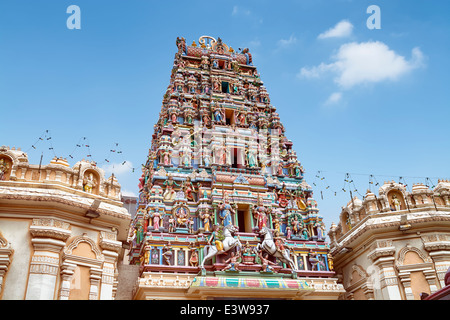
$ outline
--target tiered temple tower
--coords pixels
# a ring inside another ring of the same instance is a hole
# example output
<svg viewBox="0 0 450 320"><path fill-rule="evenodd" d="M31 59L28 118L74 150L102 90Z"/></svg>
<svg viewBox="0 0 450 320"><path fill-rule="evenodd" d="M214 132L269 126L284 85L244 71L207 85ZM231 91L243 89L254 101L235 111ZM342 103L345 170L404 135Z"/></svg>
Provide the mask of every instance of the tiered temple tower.
<svg viewBox="0 0 450 320"><path fill-rule="evenodd" d="M140 264L141 273L135 299L162 298L260 297L285 298L336 298L343 290L336 282L325 237L325 228L310 186L304 181L303 168L273 106L248 49L237 52L219 39L205 36L188 46L184 38L177 38L177 48L168 88L164 95L159 119L155 125L148 156L139 185L140 190L137 211L130 230L130 264Z"/></svg>

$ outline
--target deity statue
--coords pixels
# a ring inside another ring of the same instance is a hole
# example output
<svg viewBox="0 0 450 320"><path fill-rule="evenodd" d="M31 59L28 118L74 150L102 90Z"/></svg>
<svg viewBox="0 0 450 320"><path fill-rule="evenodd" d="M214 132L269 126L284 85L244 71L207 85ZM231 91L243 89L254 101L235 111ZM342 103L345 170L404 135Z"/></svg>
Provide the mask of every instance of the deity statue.
<svg viewBox="0 0 450 320"><path fill-rule="evenodd" d="M258 197L258 205L254 207L253 213L255 218L257 221L257 225L259 230L262 230L263 227L267 227L267 223L268 219L266 212L266 208L263 206L261 197L259 195Z"/></svg>
<svg viewBox="0 0 450 320"><path fill-rule="evenodd" d="M285 242L285 240L281 237L279 232L277 231L275 231L274 234L274 240L277 250L281 255L283 254L285 249L286 249Z"/></svg>
<svg viewBox="0 0 450 320"><path fill-rule="evenodd" d="M291 197L291 199L295 199L296 203L298 208L302 210L306 210L305 198L303 190L301 186L302 185L298 185L297 189L293 191L290 193Z"/></svg>
<svg viewBox="0 0 450 320"><path fill-rule="evenodd" d="M192 248L190 249L191 253L189 260L190 265L194 267L198 266L199 258L198 253L196 248Z"/></svg>
<svg viewBox="0 0 450 320"><path fill-rule="evenodd" d="M205 114L204 113L202 117L203 123L203 125L208 127L210 124L211 120L210 116L206 113Z"/></svg>
<svg viewBox="0 0 450 320"><path fill-rule="evenodd" d="M210 223L211 225L211 217L210 210L208 207L205 212L201 212L199 215L199 216L202 220L205 233L206 232L210 232L211 230Z"/></svg>
<svg viewBox="0 0 450 320"><path fill-rule="evenodd" d="M243 251L242 257L243 255L243 262L244 264L248 264L250 265L255 263L256 253L255 255L254 249L250 246L248 240L244 246Z"/></svg>
<svg viewBox="0 0 450 320"><path fill-rule="evenodd" d="M190 150L186 147L181 153L181 162L184 167L190 167L191 165L191 154Z"/></svg>
<svg viewBox="0 0 450 320"><path fill-rule="evenodd" d="M168 232L175 232L175 222L176 222L174 217L172 216L174 215L170 215L167 221L168 225Z"/></svg>
<svg viewBox="0 0 450 320"><path fill-rule="evenodd" d="M5 160L6 159L1 158L0 161L0 181L1 181L5 180L6 176L6 172L8 171L10 166Z"/></svg>
<svg viewBox="0 0 450 320"><path fill-rule="evenodd" d="M399 211L401 210L401 206L400 202L395 194L393 196L392 194L392 199L391 203L392 203L393 207L395 210L390 209L393 211Z"/></svg>
<svg viewBox="0 0 450 320"><path fill-rule="evenodd" d="M276 192L277 199L280 206L284 208L288 205L288 201L287 197L286 197L289 192L286 189L286 187L284 183L283 184L281 190L277 191Z"/></svg>
<svg viewBox="0 0 450 320"><path fill-rule="evenodd" d="M258 163L257 164L257 159L255 150L251 149L252 150L247 149L246 151L247 157L247 166L251 168L256 167L257 167Z"/></svg>
<svg viewBox="0 0 450 320"><path fill-rule="evenodd" d="M171 151L166 149L162 153L162 159L161 163L162 162L164 166L169 166L170 164L170 159Z"/></svg>
<svg viewBox="0 0 450 320"><path fill-rule="evenodd" d="M189 214L188 209L182 206L176 209L175 208L175 213L177 225L179 228L179 226L183 226L187 227L187 225L189 217L188 218Z"/></svg>
<svg viewBox="0 0 450 320"><path fill-rule="evenodd" d="M151 213L152 222L153 224L153 228L155 231L159 230L160 226L161 214L159 211L154 211L156 212Z"/></svg>
<svg viewBox="0 0 450 320"><path fill-rule="evenodd" d="M166 262L167 265L171 265L172 263L173 250L170 242L168 242L168 244L163 246L163 255L162 253L165 262Z"/></svg>
<svg viewBox="0 0 450 320"><path fill-rule="evenodd" d="M304 172L304 170L302 166L297 162L294 165L294 176L297 178L303 177L302 176Z"/></svg>
<svg viewBox="0 0 450 320"><path fill-rule="evenodd" d="M188 222L187 220L188 230L191 235L192 234L194 233L194 221L192 217L189 217Z"/></svg>
<svg viewBox="0 0 450 320"><path fill-rule="evenodd" d="M235 214L235 211L232 206L229 202L229 198L228 194L226 194L222 202L221 201L218 207L220 211L219 212L219 217L222 221L222 225L225 227L232 224L232 219L231 214Z"/></svg>
<svg viewBox="0 0 450 320"><path fill-rule="evenodd" d="M319 260L317 256L317 252L312 252L314 251L310 250L308 259L311 265L311 270L317 269L315 270L319 271L319 264L322 264L320 260Z"/></svg>
<svg viewBox="0 0 450 320"><path fill-rule="evenodd" d="M230 258L225 261L225 262L227 265L221 270L223 271L227 270L236 271L240 271L239 268L239 264L238 260L240 259L240 251L238 251L237 256L234 251L230 253Z"/></svg>
<svg viewBox="0 0 450 320"><path fill-rule="evenodd" d="M298 235L300 232L303 226L303 221L300 217L301 221L299 221L299 218L297 214L293 214L295 215L290 219L290 223L291 229L294 234L294 235Z"/></svg>
<svg viewBox="0 0 450 320"><path fill-rule="evenodd" d="M210 68L209 67L210 64L208 56L202 56L201 67L201 68L206 70Z"/></svg>
<svg viewBox="0 0 450 320"><path fill-rule="evenodd" d="M139 244L142 242L144 235L144 231L143 226L139 223L137 227L136 228L136 243Z"/></svg>
<svg viewBox="0 0 450 320"><path fill-rule="evenodd" d="M150 254L151 246L148 244L146 244L144 248L144 264L149 264L150 260Z"/></svg>
<svg viewBox="0 0 450 320"><path fill-rule="evenodd" d="M330 253L327 254L328 268L331 272L332 271L334 270L333 263L333 259Z"/></svg>
<svg viewBox="0 0 450 320"><path fill-rule="evenodd" d="M301 238L305 239L303 240L308 240L310 236L309 235L308 231L306 227L303 227L302 230Z"/></svg>
<svg viewBox="0 0 450 320"><path fill-rule="evenodd" d="M88 173L90 174L86 177L85 175L83 182L83 189L85 192L92 193L97 184L94 178L93 173Z"/></svg>
<svg viewBox="0 0 450 320"><path fill-rule="evenodd" d="M216 146L215 149L215 162L221 165L226 165L227 161L227 148L224 141L223 141L222 146Z"/></svg>
<svg viewBox="0 0 450 320"><path fill-rule="evenodd" d="M324 240L326 230L325 229L325 225L323 221L320 221L319 217L317 217L313 227L315 229L318 240Z"/></svg>
<svg viewBox="0 0 450 320"><path fill-rule="evenodd" d="M284 176L283 169L283 163L281 160L278 164L277 169L277 175L280 176Z"/></svg>
<svg viewBox="0 0 450 320"><path fill-rule="evenodd" d="M215 107L213 111L214 117L214 121L220 124L222 124L224 121L225 117L225 113L223 109L219 107Z"/></svg>
<svg viewBox="0 0 450 320"><path fill-rule="evenodd" d="M258 252L258 255L261 261L262 269L261 267L261 272L274 272L273 268L271 267L272 265L274 266L278 264L274 263L268 259L269 256L267 252L264 252L263 254L262 250Z"/></svg>
<svg viewBox="0 0 450 320"><path fill-rule="evenodd" d="M178 53L181 54L186 53L187 49L187 47L185 39L182 37L177 37L176 41L176 45L178 49Z"/></svg>
<svg viewBox="0 0 450 320"><path fill-rule="evenodd" d="M195 188L192 182L190 177L186 177L188 178L182 183L182 189L184 192L186 199L191 201L195 201L194 197L192 193L193 192L195 192Z"/></svg>
<svg viewBox="0 0 450 320"><path fill-rule="evenodd" d="M168 179L162 184L167 187L166 188L164 193L163 195L163 199L166 200L170 201L174 199L176 194L174 188L174 186L180 186L172 179L174 178L170 175L169 174Z"/></svg>
<svg viewBox="0 0 450 320"><path fill-rule="evenodd" d="M222 242L224 238L221 232L220 233L220 229L219 225L215 224L213 227L213 231L211 235L208 240L208 244L211 245L215 245L217 249L218 253L216 254L220 254L224 252L223 244Z"/></svg>
<svg viewBox="0 0 450 320"><path fill-rule="evenodd" d="M204 189L203 188L200 182L197 182L197 194L198 194L197 198L198 198L197 200L203 199L207 198L207 191Z"/></svg>

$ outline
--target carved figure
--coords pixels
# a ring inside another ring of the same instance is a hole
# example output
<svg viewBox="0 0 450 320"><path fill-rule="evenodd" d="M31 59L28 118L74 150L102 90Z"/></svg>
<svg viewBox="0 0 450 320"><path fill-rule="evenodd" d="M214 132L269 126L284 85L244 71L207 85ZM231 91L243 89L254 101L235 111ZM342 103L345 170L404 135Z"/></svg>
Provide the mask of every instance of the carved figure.
<svg viewBox="0 0 450 320"><path fill-rule="evenodd" d="M264 236L264 240L257 246L257 250L263 250L270 254L271 255L279 259L284 263L286 263L294 272L295 268L295 267L294 263L290 257L290 254L289 249L286 248L283 252L280 253L277 249L277 247L274 241L271 231L266 227L259 231L260 235Z"/></svg>
<svg viewBox="0 0 450 320"><path fill-rule="evenodd" d="M392 196L392 200L391 202L393 206L393 209L395 209L395 211L400 211L401 209L401 207L400 202L395 194L393 195Z"/></svg>
<svg viewBox="0 0 450 320"><path fill-rule="evenodd" d="M230 258L225 261L226 264L227 262L227 266L226 266L221 270L223 271L227 270L236 271L240 271L239 268L239 264L238 260L240 259L240 253L239 251L237 255L233 252L230 253Z"/></svg>
<svg viewBox="0 0 450 320"><path fill-rule="evenodd" d="M85 192L92 193L94 188L95 188L97 184L94 178L93 173L89 173L89 174L86 178L86 175L83 181L83 189Z"/></svg>
<svg viewBox="0 0 450 320"><path fill-rule="evenodd" d="M227 193L223 200L219 205L218 207L220 211L219 216L222 221L222 225L225 227L232 224L232 219L231 214L235 214L235 211L232 206L229 202L229 198Z"/></svg>
<svg viewBox="0 0 450 320"><path fill-rule="evenodd" d="M165 193L164 191L163 198L164 200L168 200L170 201L174 199L176 194L174 188L174 186L179 186L173 179L173 177L169 175L167 180L162 184L165 186L166 186Z"/></svg>
<svg viewBox="0 0 450 320"><path fill-rule="evenodd" d="M217 236L212 237L215 233L211 236L207 246L204 247L204 258L201 264L201 268L204 269L204 263L215 256L220 253L226 252L236 247L239 251L242 246L240 240L234 238L233 234L238 231L237 227L233 225L229 225L223 228L223 236L219 235L219 226L215 224L215 231L217 231ZM217 248L217 243L214 245L211 244L212 240L221 242Z"/></svg>
<svg viewBox="0 0 450 320"><path fill-rule="evenodd" d="M171 265L172 263L173 250L169 241L168 244L163 246L163 255L162 253L165 262L167 265Z"/></svg>
<svg viewBox="0 0 450 320"><path fill-rule="evenodd" d="M1 181L5 180L6 176L6 172L8 171L10 166L9 165L2 157L0 160L0 181Z"/></svg>

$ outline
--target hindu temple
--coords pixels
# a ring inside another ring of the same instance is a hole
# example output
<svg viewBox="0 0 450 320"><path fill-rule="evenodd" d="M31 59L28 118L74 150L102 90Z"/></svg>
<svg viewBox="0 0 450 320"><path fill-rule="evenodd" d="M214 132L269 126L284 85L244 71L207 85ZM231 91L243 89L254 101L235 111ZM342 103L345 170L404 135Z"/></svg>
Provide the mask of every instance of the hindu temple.
<svg viewBox="0 0 450 320"><path fill-rule="evenodd" d="M203 36L189 46L184 38L177 38L175 55L166 92L162 92L162 106L151 137L151 143L139 183L139 196L129 235L129 264L139 265L139 278L133 299L179 299L258 298L302 299L336 299L345 291L335 276L323 220L313 196L313 191L304 178L304 169L270 98L248 48L237 51L218 38Z"/></svg>

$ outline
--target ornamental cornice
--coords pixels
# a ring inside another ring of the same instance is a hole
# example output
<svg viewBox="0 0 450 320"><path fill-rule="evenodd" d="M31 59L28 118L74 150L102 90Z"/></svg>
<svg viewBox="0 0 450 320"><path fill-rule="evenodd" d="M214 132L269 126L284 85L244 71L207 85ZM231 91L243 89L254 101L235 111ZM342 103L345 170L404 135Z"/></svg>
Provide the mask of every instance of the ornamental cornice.
<svg viewBox="0 0 450 320"><path fill-rule="evenodd" d="M429 251L446 250L450 250L450 234L435 234L431 235L425 235L421 237L425 250Z"/></svg>
<svg viewBox="0 0 450 320"><path fill-rule="evenodd" d="M169 288L188 289L193 281L190 276L176 275L170 275L164 274L158 275L154 275L148 274L150 275L146 275L144 279L141 279L141 281L145 287Z"/></svg>
<svg viewBox="0 0 450 320"><path fill-rule="evenodd" d="M33 237L45 237L52 238L65 241L71 236L70 224L56 219L50 218L37 218L32 220L32 224L30 227L30 232Z"/></svg>
<svg viewBox="0 0 450 320"><path fill-rule="evenodd" d="M377 240L373 246L372 244L371 250L368 255L368 259L369 258L373 261L374 261L380 257L392 256L394 255L396 250L395 249L391 240Z"/></svg>
<svg viewBox="0 0 450 320"><path fill-rule="evenodd" d="M117 241L117 237L116 233L110 232L101 231L100 235L99 246L104 250L108 250L116 252L120 251L122 247L122 243L119 241Z"/></svg>
<svg viewBox="0 0 450 320"><path fill-rule="evenodd" d="M378 214L370 217L362 223L356 226L351 230L342 238L337 241L336 246L332 249L332 254L335 254L355 240L366 232L380 230L380 229L397 228L402 224L401 219L401 215L407 215L407 221L414 229L414 225L427 222L435 222L450 221L450 213L446 211L439 211L437 212L416 212L388 213Z"/></svg>
<svg viewBox="0 0 450 320"><path fill-rule="evenodd" d="M94 197L76 193L78 192L71 189L66 191L64 187L62 187L63 190L46 186L46 188L30 187L4 186L4 187L0 186L0 200L20 200L44 202L55 202L82 209L87 211L91 206L93 201L97 199L102 202L97 210L98 213L119 218L126 219L131 218L128 212L118 201L117 205L109 203L112 200L98 196Z"/></svg>

